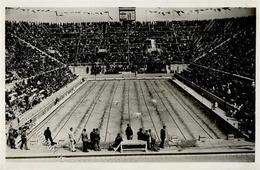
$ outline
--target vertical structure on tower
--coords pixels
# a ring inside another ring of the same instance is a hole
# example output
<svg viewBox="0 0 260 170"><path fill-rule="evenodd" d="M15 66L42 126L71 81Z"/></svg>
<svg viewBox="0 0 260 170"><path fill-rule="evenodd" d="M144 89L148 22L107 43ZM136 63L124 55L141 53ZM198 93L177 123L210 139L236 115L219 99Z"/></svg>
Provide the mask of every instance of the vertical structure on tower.
<svg viewBox="0 0 260 170"><path fill-rule="evenodd" d="M129 32L129 24L136 20L136 7L119 7L119 19L125 26L126 24L127 30L127 44L128 48L127 55L128 66L130 66L130 46L129 35L130 37Z"/></svg>

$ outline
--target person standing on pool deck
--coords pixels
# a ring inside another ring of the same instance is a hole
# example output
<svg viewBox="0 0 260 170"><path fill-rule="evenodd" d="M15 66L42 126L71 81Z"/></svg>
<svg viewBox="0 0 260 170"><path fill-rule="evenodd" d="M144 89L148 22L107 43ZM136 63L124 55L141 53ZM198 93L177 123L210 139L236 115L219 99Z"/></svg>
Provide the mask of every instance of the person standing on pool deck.
<svg viewBox="0 0 260 170"><path fill-rule="evenodd" d="M8 139L7 139L9 143L11 149L16 149L15 143L15 139L18 135L18 134L15 129L12 128L12 126L11 124L8 132Z"/></svg>
<svg viewBox="0 0 260 170"><path fill-rule="evenodd" d="M141 127L137 133L137 139L140 140L144 140L144 136L143 129Z"/></svg>
<svg viewBox="0 0 260 170"><path fill-rule="evenodd" d="M160 134L161 141L160 146L162 148L164 148L164 146L166 135L166 127L164 124L163 129L161 129Z"/></svg>
<svg viewBox="0 0 260 170"><path fill-rule="evenodd" d="M90 141L91 149L94 150L95 144L95 138L94 140L95 136L95 127L92 132L90 134Z"/></svg>
<svg viewBox="0 0 260 170"><path fill-rule="evenodd" d="M151 137L148 129L147 131L146 129L145 133L144 137L145 135L145 140L147 143L147 148L150 149L151 149Z"/></svg>
<svg viewBox="0 0 260 170"><path fill-rule="evenodd" d="M89 152L88 149L88 136L86 130L87 129L83 129L83 131L81 135L83 144L83 150L82 148L83 152Z"/></svg>
<svg viewBox="0 0 260 170"><path fill-rule="evenodd" d="M71 126L69 133L68 133L70 144L71 150L72 152L76 152L75 145L76 143L74 135L73 129Z"/></svg>
<svg viewBox="0 0 260 170"><path fill-rule="evenodd" d="M133 138L133 130L131 128L130 124L127 124L127 127L125 131L127 138L127 140L132 140Z"/></svg>
<svg viewBox="0 0 260 170"><path fill-rule="evenodd" d="M50 140L52 146L53 145L57 144L55 141L54 143L51 135L51 132L49 127L47 127L47 128L44 132L45 139L47 144L48 144L48 140Z"/></svg>
<svg viewBox="0 0 260 170"><path fill-rule="evenodd" d="M24 145L25 147L26 148L24 149L29 150L27 144L27 128L25 127L23 127L21 134L21 142L22 142L20 146L21 151L23 148Z"/></svg>
<svg viewBox="0 0 260 170"><path fill-rule="evenodd" d="M100 136L100 132L98 128L97 129L96 127L95 131L94 135L95 133L94 137L95 145L94 150L97 151L101 151L100 146L100 138L101 140Z"/></svg>
<svg viewBox="0 0 260 170"><path fill-rule="evenodd" d="M150 128L149 131L151 138L151 150L153 150L154 152L155 148L156 139L156 135L153 131L152 132Z"/></svg>

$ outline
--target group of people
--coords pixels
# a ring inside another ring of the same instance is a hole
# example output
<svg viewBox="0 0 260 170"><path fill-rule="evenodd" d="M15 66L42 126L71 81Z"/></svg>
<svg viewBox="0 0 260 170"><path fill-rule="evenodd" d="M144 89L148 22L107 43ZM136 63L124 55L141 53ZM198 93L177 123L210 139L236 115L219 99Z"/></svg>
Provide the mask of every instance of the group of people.
<svg viewBox="0 0 260 170"><path fill-rule="evenodd" d="M28 147L27 143L28 141L28 132L34 125L32 121L33 120L29 120L25 125L18 128L18 130L14 128L13 129L12 123L10 126L8 130L7 137L7 145L10 146L11 149L17 149L16 144L16 140L20 135L20 147L21 151L24 147L26 151L27 150L31 150ZM43 141L43 144L49 144L53 146L53 145L57 144L57 143L53 141L51 131L49 127L47 127L43 134L45 138L45 141ZM50 144L49 142L50 140Z"/></svg>
<svg viewBox="0 0 260 170"><path fill-rule="evenodd" d="M29 150L27 143L28 131L33 128L34 123L30 120L22 126L17 130L10 125L7 135L7 145L12 149L16 149L16 140L19 135L21 137L20 142L20 149L24 149ZM93 129L89 136L85 128L84 128L80 136L82 143L82 152L89 152L89 149L96 151L101 151L100 144L100 132L98 128ZM154 151L158 151L159 149L157 145L158 141L155 131L154 133L151 129L145 130L144 131L141 127L137 133L137 140L147 141L147 149ZM78 142L75 137L75 133L72 127L69 130L68 135L69 147L72 152L76 152L76 143ZM52 146L58 144L53 141L52 134L50 127L47 127L43 133L45 140L41 143ZM114 141L111 145L114 150L120 151L120 145L123 140L122 134L118 133ZM166 136L167 136L166 126L164 125L160 132L160 148L164 148ZM129 123L125 130L126 140L133 140L134 133Z"/></svg>
<svg viewBox="0 0 260 170"><path fill-rule="evenodd" d="M6 110L6 122L8 122L13 119L17 118L26 111L30 109L37 104L66 85L74 80L77 76L72 73L69 69L70 68L59 68L61 69L54 70L50 72L41 74L22 81L18 83L16 83L12 89L6 90L5 94Z"/></svg>
<svg viewBox="0 0 260 170"><path fill-rule="evenodd" d="M86 129L83 129L83 130L80 137L82 142L82 151L85 152L89 152L89 148L90 149L94 151L101 151L100 144L100 139L101 139L99 130L98 128L94 128L90 133L89 137ZM154 151L158 151L159 149L156 141L158 141L156 134L151 129L144 131L141 127L137 133L137 140L147 141L147 148L150 150ZM68 134L70 149L72 152L76 152L76 145L77 141L72 127L71 127ZM118 133L114 141L111 145L114 151L115 150L120 151L120 145L123 140L122 134ZM166 136L167 135L166 126L164 125L160 132L160 142L159 147L164 149ZM126 140L133 140L133 136L134 134L130 124L127 124L127 126L125 130ZM48 137L50 140L52 144L53 142L51 136L51 135ZM46 141L48 141L47 137Z"/></svg>
<svg viewBox="0 0 260 170"><path fill-rule="evenodd" d="M118 73L121 69L140 72L144 67L151 72L159 71L167 63L177 62L188 63L199 56L203 56L188 67L188 71L184 71L181 76L219 97L234 106L234 110L230 111L232 116L240 121L241 128L247 132L254 132L255 116L255 34L255 17L243 17L241 18L233 18L198 21L172 21L150 22L134 22L127 25L120 22L67 23L58 23L12 22L6 20L6 84L12 83L17 80L23 80L17 82L12 89L5 91L6 111L5 115L8 122L31 108L75 79L76 75L72 74L68 67L63 67L58 63L37 50L18 40L17 37L52 56L56 59L66 64L77 63L93 63L97 62L106 64L108 73ZM138 139L148 141L148 146L152 148L156 137L151 130L140 130ZM100 136L98 128L91 131L89 146L95 150L100 150ZM151 44L147 39L154 39L156 48L160 49L160 53L146 53ZM15 130L10 128L10 144L14 149ZM127 140L133 139L133 131L129 125L126 130ZM75 150L75 141L72 131L69 136L72 149ZM23 137L22 144L26 145L26 137ZM122 68L113 63L121 63ZM121 135L117 136L119 142ZM163 65L158 64L159 60ZM84 140L88 141L85 135ZM127 63L126 67L122 63Z"/></svg>
<svg viewBox="0 0 260 170"><path fill-rule="evenodd" d="M157 134L150 129L146 130L145 130L141 128L139 130L137 133L137 140L146 141L147 145L147 148L152 151L158 151L160 146L160 148L164 148L165 144L166 137L167 135L166 126L164 125L160 132L160 143L158 148L157 144L157 140L158 142L159 140L156 135ZM112 145L114 149L120 151L120 147L119 146L123 140L122 135L119 133L118 133L113 144ZM133 131L130 125L131 124L127 124L127 129L126 127L125 133L127 140L133 140Z"/></svg>
<svg viewBox="0 0 260 170"><path fill-rule="evenodd" d="M226 111L227 116L237 119L239 123L239 128L250 136L250 138L254 139L255 133L255 77L256 70L255 63L255 46L256 42L255 17L244 17L226 26L223 36L219 35L216 40L209 42L207 49L203 49L203 44L207 41L200 40L200 45L203 50L199 50L195 51L194 55L203 56L188 66L188 69L182 72L180 75L187 80L210 92L223 100L232 107L219 106ZM219 23L215 22L213 28L223 24L223 21ZM215 107L215 101L213 101L213 110ZM218 48L215 48L218 43ZM224 43L223 40L227 40Z"/></svg>
<svg viewBox="0 0 260 170"><path fill-rule="evenodd" d="M147 142L147 145L148 149L155 151L159 151L157 150L159 149L156 144L156 140L158 141L157 137L155 131L154 133L151 129L145 130L144 131L141 127L137 133L137 138L138 140L142 140ZM159 147L162 148L164 148L165 144L165 141L167 133L166 130L166 126L164 125L160 132L160 143Z"/></svg>
<svg viewBox="0 0 260 170"><path fill-rule="evenodd" d="M89 149L96 151L100 151L101 150L100 145L100 133L98 128L94 128L90 134L88 137L88 135L85 128L84 128L81 134L82 147L82 151L85 152L89 152L88 148ZM70 148L72 152L76 152L76 145L77 141L75 137L73 128L71 127L69 131L68 136L69 140Z"/></svg>
<svg viewBox="0 0 260 170"><path fill-rule="evenodd" d="M6 67L6 84L11 83L16 80L23 79L45 72L61 67L62 65L56 61L50 58L41 52L36 50L29 47L24 43L17 40L13 35L7 34L6 41L6 65L9 67Z"/></svg>
<svg viewBox="0 0 260 170"><path fill-rule="evenodd" d="M59 60L67 64L76 63L92 63L99 62L108 66L107 72L112 73L119 72L118 67L110 67L112 63L131 63L127 69L140 71L148 65L157 63L159 60L163 63L168 63L177 62L188 63L199 56L211 50L217 45L225 41L243 29L253 33L242 37L239 37L229 42L225 49L220 48L220 54L227 56L231 53L232 62L236 62L236 68L234 67L233 72L238 72L242 74L251 76L254 72L250 71L252 61L250 57L255 53L250 48L254 43L251 37L255 35L254 24L255 17L244 17L240 18L232 18L197 21L176 21L134 22L126 24L119 22L98 22L76 23L46 23L24 22L6 22L6 33L8 42L11 36L9 35L15 35L53 56ZM151 43L146 39L154 39L156 48L161 52L155 55L147 53L147 49L151 47ZM246 63L246 70L244 65L239 64L236 60L237 53L241 56L249 56L244 58L243 63ZM213 67L225 69L225 67L228 63L221 64L217 61L215 65L209 64ZM7 52L12 51L10 47L13 43L7 43ZM241 48L234 46L234 44L245 45ZM151 67L150 71L156 71ZM240 43L242 41L247 43Z"/></svg>
<svg viewBox="0 0 260 170"><path fill-rule="evenodd" d="M29 150L27 143L28 130L32 128L33 124L32 120L29 120L29 121L25 123L25 125L20 127L17 129L13 128L12 124L10 124L10 126L6 135L7 135L7 145L10 146L11 149L17 149L16 144L16 140L18 137L18 136L22 137L20 139L20 149L23 150L21 149L25 148L25 150Z"/></svg>
<svg viewBox="0 0 260 170"><path fill-rule="evenodd" d="M228 116L237 119L241 124L241 128L247 133L254 132L255 108L255 87L254 82L238 77L228 74L226 74L211 70L207 68L203 68L195 65L190 65L188 70L181 73L180 75L187 80L208 91L215 95L223 100L232 107L227 108L223 106L218 106L222 108L221 109L225 110ZM211 102L216 103L215 100ZM247 124L244 123L246 120ZM216 104L214 104L214 109ZM253 134L250 135L254 136Z"/></svg>

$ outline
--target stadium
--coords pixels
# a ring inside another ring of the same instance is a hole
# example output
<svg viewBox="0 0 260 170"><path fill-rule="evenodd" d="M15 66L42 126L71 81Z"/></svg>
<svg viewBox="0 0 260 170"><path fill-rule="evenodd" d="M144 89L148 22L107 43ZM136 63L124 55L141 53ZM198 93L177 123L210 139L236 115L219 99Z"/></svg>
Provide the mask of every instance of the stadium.
<svg viewBox="0 0 260 170"><path fill-rule="evenodd" d="M6 7L5 35L5 105L6 159L14 160L25 159L52 159L59 162L62 158L73 158L70 160L108 161L127 161L162 160L171 162L185 159L189 161L218 161L255 162L255 124L256 24L256 8L147 8L129 7L107 8L44 8Z"/></svg>

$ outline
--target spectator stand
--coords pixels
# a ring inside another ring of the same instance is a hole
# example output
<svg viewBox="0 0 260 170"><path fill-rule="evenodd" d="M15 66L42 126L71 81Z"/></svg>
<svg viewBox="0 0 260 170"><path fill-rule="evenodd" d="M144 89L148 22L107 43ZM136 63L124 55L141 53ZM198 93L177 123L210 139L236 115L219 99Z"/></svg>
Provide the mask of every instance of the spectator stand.
<svg viewBox="0 0 260 170"><path fill-rule="evenodd" d="M175 80L171 80L172 82L181 88L197 100L202 104L213 112L219 117L227 123L232 127L238 131L236 132L238 132L244 136L244 137L248 138L250 137L239 129L239 122L235 119L229 118L231 117L226 116L226 112L224 111L220 108L219 107L212 110L212 107L213 103L189 87L177 79L173 79Z"/></svg>
<svg viewBox="0 0 260 170"><path fill-rule="evenodd" d="M36 105L31 109L28 110L23 113L21 113L18 115L16 115L15 119L12 120L7 122L6 125L6 129L8 129L10 125L11 123L13 127L13 128L17 129L24 124L29 120L32 119L34 123L34 121L39 118L46 113L49 109L55 105L55 100L58 98L60 100L64 98L64 97L68 95L74 90L81 84L81 80L82 79L78 78L77 79L73 81L56 92L42 101L42 102ZM20 120L20 122L18 125L17 118L21 119Z"/></svg>

